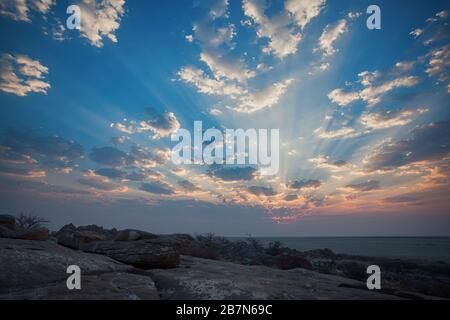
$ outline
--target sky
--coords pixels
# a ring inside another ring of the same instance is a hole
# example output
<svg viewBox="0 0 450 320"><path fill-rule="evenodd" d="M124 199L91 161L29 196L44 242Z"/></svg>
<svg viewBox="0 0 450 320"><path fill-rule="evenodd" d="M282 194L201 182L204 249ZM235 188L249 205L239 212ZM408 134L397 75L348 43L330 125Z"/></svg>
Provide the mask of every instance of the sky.
<svg viewBox="0 0 450 320"><path fill-rule="evenodd" d="M28 212L48 218L52 230L70 222L80 225L93 224L119 228L136 228L156 232L213 233L230 236L450 236L449 166L450 152L450 50L449 3L438 0L423 1L251 0L193 0L149 1L126 0L80 1L40 0L0 0L0 213ZM175 165L171 160L171 152L176 143L170 137L181 128L193 131L194 121L203 121L203 128L232 129L278 129L280 134L280 168L276 175L262 176L257 167L248 165ZM375 3L381 10L381 29L369 29L367 8ZM80 28L68 29L67 7L74 4L80 7Z"/></svg>

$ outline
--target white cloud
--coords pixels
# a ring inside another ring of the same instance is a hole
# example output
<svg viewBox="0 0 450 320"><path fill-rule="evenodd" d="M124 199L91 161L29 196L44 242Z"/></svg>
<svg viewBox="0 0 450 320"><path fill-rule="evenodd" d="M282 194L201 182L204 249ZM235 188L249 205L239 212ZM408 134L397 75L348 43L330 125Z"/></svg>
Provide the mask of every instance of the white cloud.
<svg viewBox="0 0 450 320"><path fill-rule="evenodd" d="M347 20L343 19L339 21L334 25L327 25L324 30L319 40L319 45L320 49L324 52L324 56L330 56L339 51L332 46L339 38L343 34L347 31Z"/></svg>
<svg viewBox="0 0 450 320"><path fill-rule="evenodd" d="M2 91L20 96L25 96L32 92L37 93L42 93L46 94L51 85L45 79L45 77L48 73L48 68L41 64L38 60L34 60L24 55L19 55L3 54L0 59L0 90Z"/></svg>
<svg viewBox="0 0 450 320"><path fill-rule="evenodd" d="M445 19L449 17L449 12L447 11L441 11L437 13L436 16L440 18Z"/></svg>
<svg viewBox="0 0 450 320"><path fill-rule="evenodd" d="M440 81L444 81L448 79L448 70L447 70L450 66L450 44L448 44L433 50L428 54L429 57L428 66L425 71L430 76L437 77Z"/></svg>
<svg viewBox="0 0 450 320"><path fill-rule="evenodd" d="M410 36L411 35L415 38L417 38L421 36L423 34L424 30L419 28L416 28L416 29L410 32Z"/></svg>
<svg viewBox="0 0 450 320"><path fill-rule="evenodd" d="M215 18L227 16L227 12L229 3L229 0L211 0L207 2L210 10L210 16L215 19Z"/></svg>
<svg viewBox="0 0 450 320"><path fill-rule="evenodd" d="M327 156L321 155L317 157L309 159L309 162L313 163L318 168L328 169L333 172L337 172L344 171L350 168L351 166L348 162L341 160L335 161L329 160L331 159Z"/></svg>
<svg viewBox="0 0 450 320"><path fill-rule="evenodd" d="M288 79L281 82L277 82L259 91L249 93L245 95L240 99L240 104L234 109L238 112L247 113L252 113L258 111L262 109L271 107L277 104L282 96L285 94L288 88L294 81L293 79Z"/></svg>
<svg viewBox="0 0 450 320"><path fill-rule="evenodd" d="M55 0L2 0L0 3L0 14L8 17L14 20L18 21L31 22L29 15L30 11L36 11L44 15L48 13L51 7L55 4Z"/></svg>
<svg viewBox="0 0 450 320"><path fill-rule="evenodd" d="M332 102L337 104L341 106L346 106L355 101L360 99L359 93L357 92L345 92L341 89L335 89L328 94L328 97Z"/></svg>
<svg viewBox="0 0 450 320"><path fill-rule="evenodd" d="M349 12L347 15L349 19L356 19L363 15L363 13L361 12Z"/></svg>
<svg viewBox="0 0 450 320"><path fill-rule="evenodd" d="M222 114L222 111L220 109L214 108L212 108L208 110L208 113L214 116L218 116Z"/></svg>
<svg viewBox="0 0 450 320"><path fill-rule="evenodd" d="M367 102L369 106L375 105L381 101L382 96L396 88L405 87L411 87L417 85L419 81L419 78L414 76L405 76L407 77L402 77L391 80L383 83L377 86L369 86L364 89L359 93L360 97L363 101Z"/></svg>
<svg viewBox="0 0 450 320"><path fill-rule="evenodd" d="M404 61L402 62L397 62L395 66L395 67L401 71L411 71L414 66L415 62L413 61Z"/></svg>
<svg viewBox="0 0 450 320"><path fill-rule="evenodd" d="M193 35L186 35L185 38L188 42L192 43L193 41Z"/></svg>
<svg viewBox="0 0 450 320"><path fill-rule="evenodd" d="M115 33L120 28L121 19L125 12L125 0L104 0L100 2L93 0L84 0L80 3L81 15L81 22L80 31L83 37L87 38L92 45L96 47L103 47L103 37L107 38L114 43L118 42Z"/></svg>
<svg viewBox="0 0 450 320"><path fill-rule="evenodd" d="M229 80L236 80L240 82L244 82L256 75L256 73L247 69L242 61L234 59L228 59L207 53L203 52L200 56L200 60L206 63L215 76L216 80L222 78Z"/></svg>
<svg viewBox="0 0 450 320"><path fill-rule="evenodd" d="M320 11L321 11L325 4L325 0L287 0L285 3L286 10L291 14L292 14L296 22L303 30L307 24L309 24L312 19L319 15Z"/></svg>
<svg viewBox="0 0 450 320"><path fill-rule="evenodd" d="M336 89L329 93L328 97L332 102L342 106L346 106L357 100L362 100L370 106L372 106L379 103L384 95L397 88L404 87L411 87L417 85L419 81L419 78L414 76L404 76L381 82L379 81L380 75L379 71L372 72L364 71L358 75L360 78L359 83L365 87L359 91L345 92L341 89Z"/></svg>
<svg viewBox="0 0 450 320"><path fill-rule="evenodd" d="M408 124L413 121L413 116L426 112L429 109L423 108L415 109L402 109L390 111L380 112L366 112L362 114L359 120L363 126L369 129L383 129L398 126L403 126Z"/></svg>
<svg viewBox="0 0 450 320"><path fill-rule="evenodd" d="M317 128L314 132L318 137L324 139L345 138L352 137L357 135L356 130L350 127L343 127L337 130L325 131L321 128Z"/></svg>
<svg viewBox="0 0 450 320"><path fill-rule="evenodd" d="M193 67L184 67L178 73L178 75L182 81L194 85L199 93L210 95L216 95L231 96L231 97L244 94L247 92L245 89L235 84L227 82L223 80L218 80L210 78L203 70Z"/></svg>
<svg viewBox="0 0 450 320"><path fill-rule="evenodd" d="M322 63L319 67L319 68L321 71L325 71L329 69L330 65L329 63Z"/></svg>
<svg viewBox="0 0 450 320"><path fill-rule="evenodd" d="M267 17L264 13L266 2L265 0L243 0L243 6L244 14L253 20L257 26L257 34L258 38L268 38L269 40L267 46L263 50L264 53L268 54L272 53L279 58L283 58L289 55L297 52L297 46L301 39L301 34L294 32L290 26L290 17L285 13L272 18Z"/></svg>

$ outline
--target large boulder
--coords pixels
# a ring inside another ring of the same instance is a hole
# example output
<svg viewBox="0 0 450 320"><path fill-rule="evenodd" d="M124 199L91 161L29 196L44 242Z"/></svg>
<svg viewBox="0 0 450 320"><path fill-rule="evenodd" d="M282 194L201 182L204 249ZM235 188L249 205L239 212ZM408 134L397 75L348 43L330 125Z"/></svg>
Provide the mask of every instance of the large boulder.
<svg viewBox="0 0 450 320"><path fill-rule="evenodd" d="M22 240L0 239L0 299L144 299L160 299L152 278L131 267L104 256L74 251L49 241L42 242ZM68 290L66 285L67 275L66 270L69 265L78 265L81 270L81 290Z"/></svg>
<svg viewBox="0 0 450 320"><path fill-rule="evenodd" d="M180 253L172 246L167 246L164 242L157 238L158 239L138 240L130 242L126 241L107 241L93 242L80 247L83 251L88 252L105 255L119 261L142 269L157 268L173 268L178 266L180 259Z"/></svg>
<svg viewBox="0 0 450 320"><path fill-rule="evenodd" d="M154 239L158 237L157 235L150 233L142 231L129 229L127 229L118 232L114 239L116 241L132 241L150 239Z"/></svg>
<svg viewBox="0 0 450 320"><path fill-rule="evenodd" d="M256 300L298 300L339 299L343 300L368 299L400 299L395 296L367 290L365 283L336 276L326 275L303 269L285 271L263 266L247 266L221 261L217 261L183 256L179 269L154 269L149 271L158 288L162 299L173 300Z"/></svg>
<svg viewBox="0 0 450 320"><path fill-rule="evenodd" d="M18 232L18 238L20 239L27 240L44 241L49 239L49 230L46 228L37 228L35 229L19 231Z"/></svg>
<svg viewBox="0 0 450 320"><path fill-rule="evenodd" d="M13 230L15 229L16 221L15 217L10 215L0 215L0 227L6 228L7 229Z"/></svg>
<svg viewBox="0 0 450 320"><path fill-rule="evenodd" d="M106 236L102 234L92 231L78 231L76 230L72 231L66 230L62 232L58 232L55 236L58 244L74 249L80 249L80 247L91 242L97 241L101 241L106 240Z"/></svg>

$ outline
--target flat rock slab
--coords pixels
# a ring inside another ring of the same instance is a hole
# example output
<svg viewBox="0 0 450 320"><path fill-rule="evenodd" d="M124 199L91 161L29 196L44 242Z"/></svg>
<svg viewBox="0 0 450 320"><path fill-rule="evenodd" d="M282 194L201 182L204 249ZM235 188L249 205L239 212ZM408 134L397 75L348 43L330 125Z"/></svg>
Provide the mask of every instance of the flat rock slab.
<svg viewBox="0 0 450 320"><path fill-rule="evenodd" d="M360 299L400 299L394 296L367 290L364 283L335 276L321 274L303 269L297 269L286 271L274 269L262 266L246 266L225 262L183 256L179 267L175 269L159 269L148 271L155 282L162 299L167 300L185 299L192 300L207 300L211 299L222 300L242 299L247 300L306 300L337 299L341 300Z"/></svg>
<svg viewBox="0 0 450 320"><path fill-rule="evenodd" d="M81 290L68 290L65 283L61 282L53 285L41 287L33 289L18 290L5 294L0 294L0 299L5 300L159 300L160 298L157 290L153 281L150 277L134 274L118 272L108 273L92 276L83 276Z"/></svg>
<svg viewBox="0 0 450 320"><path fill-rule="evenodd" d="M135 270L133 267L123 264L105 256L86 253L69 249L48 241L34 241L7 239L0 239L0 299L101 299L133 299L137 298L148 299L160 298L151 278L147 276L134 274ZM76 291L67 290L66 281L69 275L66 271L69 265L78 265L81 270L81 276L82 290Z"/></svg>

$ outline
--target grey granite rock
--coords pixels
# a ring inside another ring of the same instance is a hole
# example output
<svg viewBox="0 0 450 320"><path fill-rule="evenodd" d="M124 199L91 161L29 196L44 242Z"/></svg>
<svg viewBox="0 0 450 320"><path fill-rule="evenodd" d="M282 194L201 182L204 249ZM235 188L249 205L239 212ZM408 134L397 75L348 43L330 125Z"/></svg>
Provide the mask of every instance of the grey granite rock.
<svg viewBox="0 0 450 320"><path fill-rule="evenodd" d="M341 299L345 300L362 299L400 299L395 296L367 290L362 282L335 276L320 274L316 272L303 269L295 269L287 271L279 270L263 266L245 266L226 262L183 256L179 268L164 270L154 270L148 271L154 280L159 291L162 299L216 299L220 300L239 299L249 300L260 299L264 300L279 299L299 300L308 299L316 300L321 299Z"/></svg>

